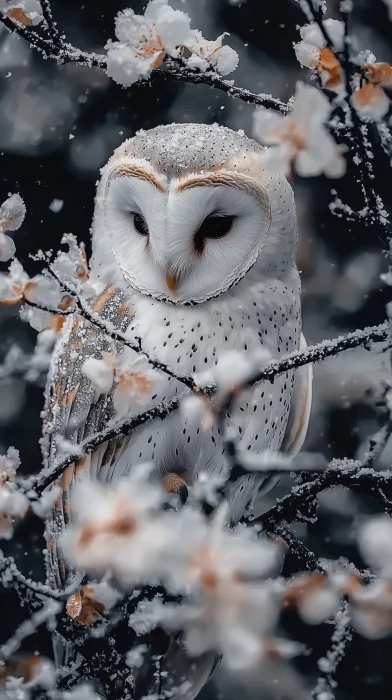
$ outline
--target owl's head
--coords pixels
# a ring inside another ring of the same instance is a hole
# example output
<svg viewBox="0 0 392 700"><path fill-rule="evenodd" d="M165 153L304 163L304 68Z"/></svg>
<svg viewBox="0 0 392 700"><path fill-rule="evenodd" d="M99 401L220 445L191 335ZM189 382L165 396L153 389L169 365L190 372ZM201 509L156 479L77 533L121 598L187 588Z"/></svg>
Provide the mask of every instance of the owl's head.
<svg viewBox="0 0 392 700"><path fill-rule="evenodd" d="M188 124L174 124L141 132L118 148L104 169L97 194L93 228L93 272L98 279L137 290L156 299L176 304L198 304L214 298L233 288L252 270L262 275L280 277L293 267L297 240L295 208L292 191L284 176L271 175L262 167L263 148L240 132L216 125Z"/></svg>

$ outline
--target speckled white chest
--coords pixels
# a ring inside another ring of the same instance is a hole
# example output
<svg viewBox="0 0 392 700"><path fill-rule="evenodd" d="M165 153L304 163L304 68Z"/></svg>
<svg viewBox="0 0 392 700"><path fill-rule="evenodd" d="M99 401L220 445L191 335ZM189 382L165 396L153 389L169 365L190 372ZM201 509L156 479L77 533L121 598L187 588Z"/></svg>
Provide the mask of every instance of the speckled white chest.
<svg viewBox="0 0 392 700"><path fill-rule="evenodd" d="M282 356L298 348L301 330L298 275L295 269L287 280L264 281L235 289L237 294L229 294L209 303L196 306L177 306L160 303L136 293L129 298L135 312L127 335L141 337L143 349L154 357L185 374L199 373L211 367L224 352L235 349L248 354L264 347L275 357ZM180 410L165 420L148 423L135 431L120 459L105 474L105 467L99 477L110 480L127 474L135 463L152 460L158 472L175 471L182 473L191 482L201 470L212 474L221 469L223 463L221 438L217 426L203 430L199 420ZM227 421L236 429L242 447L256 452L266 449L279 449L287 425L294 375L286 373L272 384L265 383L248 391ZM135 405L133 415L184 392L184 387L178 381L164 375L144 406ZM125 359L132 356L132 351L125 349Z"/></svg>

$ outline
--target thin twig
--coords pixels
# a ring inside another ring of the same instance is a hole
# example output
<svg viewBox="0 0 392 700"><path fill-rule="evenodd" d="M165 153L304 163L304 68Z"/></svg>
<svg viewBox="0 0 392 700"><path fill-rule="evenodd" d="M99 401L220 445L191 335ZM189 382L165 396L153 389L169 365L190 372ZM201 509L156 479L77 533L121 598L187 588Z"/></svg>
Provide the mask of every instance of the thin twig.
<svg viewBox="0 0 392 700"><path fill-rule="evenodd" d="M281 360L272 361L264 368L258 371L248 380L248 384L251 385L266 380L273 381L276 376L290 370L298 368L307 364L319 362L336 355L343 351L354 349L361 346L367 346L372 342L382 342L386 340L388 336L388 324L384 323L379 325L355 331L345 336L340 336L331 340L325 340L315 346L309 346L305 351L296 351Z"/></svg>
<svg viewBox="0 0 392 700"><path fill-rule="evenodd" d="M308 519L304 511L314 502L318 494L328 489L339 485L354 489L373 496L378 499L377 487L392 482L392 471L387 470L378 472L365 466L361 462L353 460L333 460L324 473L316 478L299 486L294 486L290 493L285 496L280 500L265 513L253 519L247 519L250 524L260 522L266 530L279 526L282 522L290 523Z"/></svg>
<svg viewBox="0 0 392 700"><path fill-rule="evenodd" d="M53 18L50 0L40 0L42 11L43 16L47 25L48 31L52 40L54 45L60 50L63 49L63 38L60 32L56 23Z"/></svg>
<svg viewBox="0 0 392 700"><path fill-rule="evenodd" d="M335 622L334 631L331 638L331 647L327 652L325 658L318 662L322 670L311 696L316 700L321 700L325 698L332 700L336 697L334 691L336 687L335 677L338 666L344 657L346 652L346 648L352 639L352 631L350 623L349 608L349 603L345 600L335 617Z"/></svg>
<svg viewBox="0 0 392 700"><path fill-rule="evenodd" d="M19 584L23 586L37 596L41 597L50 598L56 600L66 600L77 590L79 582L74 583L64 590L63 591L51 589L48 585L29 579L19 570L13 558L11 557L0 557L0 565L1 569L6 571L9 576Z"/></svg>

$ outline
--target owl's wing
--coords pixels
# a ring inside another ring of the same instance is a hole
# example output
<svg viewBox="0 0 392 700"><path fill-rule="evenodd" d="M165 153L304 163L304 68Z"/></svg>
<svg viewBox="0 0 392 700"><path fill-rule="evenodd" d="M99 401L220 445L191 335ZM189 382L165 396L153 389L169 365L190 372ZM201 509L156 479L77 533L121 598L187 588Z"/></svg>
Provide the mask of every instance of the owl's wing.
<svg viewBox="0 0 392 700"><path fill-rule="evenodd" d="M102 351L110 351L113 343L105 333L80 316L75 315L68 320L62 336L55 349L48 378L43 423L43 448L46 465L49 469L65 456L64 441L68 450L104 428L114 413L112 403L112 391L107 395L98 395L82 372L83 362L89 357L101 357ZM61 589L67 586L69 575L59 549L59 539L70 519L70 493L77 478L86 472L94 476L102 475L102 471L110 471L116 462L127 440L121 436L104 444L91 454L82 456L67 468L58 482L62 490L46 526L47 548L47 571L50 584ZM111 286L89 301L91 308L116 328L125 331L130 320L131 313L122 292Z"/></svg>
<svg viewBox="0 0 392 700"><path fill-rule="evenodd" d="M308 364L296 370L295 379L291 401L288 423L281 447L281 451L295 455L300 451L305 439L309 422L312 398L312 386L313 374L312 365ZM305 350L307 346L304 336L301 333L300 350Z"/></svg>
<svg viewBox="0 0 392 700"><path fill-rule="evenodd" d="M45 460L48 467L55 464L60 458L62 439L75 445L101 430L113 416L112 393L98 396L81 370L86 358L94 356L100 357L102 352L110 350L111 342L107 335L82 318L74 316L68 323L63 336L56 348L48 381L46 406L44 412L44 446ZM116 463L127 444L127 438L120 436L100 446L94 453L79 458L76 462L69 466L59 481L62 491L47 525L48 577L52 586L63 589L70 580L70 573L67 569L59 546L59 539L70 519L70 500L73 483L87 471L93 476L109 480ZM162 661L168 680L169 694L173 694L173 700L192 700L207 680L217 663L216 654L209 653L190 661L185 652L181 637L170 637L170 643ZM108 287L89 304L105 320L124 332L131 320L131 312L122 293L114 287ZM55 630L53 639L55 658L58 666L75 663L78 652L73 643L65 640ZM161 693L161 679L157 677L155 662L147 671L147 676L136 679L142 688ZM185 677L189 682L189 689L184 693L172 692L176 685L182 685Z"/></svg>

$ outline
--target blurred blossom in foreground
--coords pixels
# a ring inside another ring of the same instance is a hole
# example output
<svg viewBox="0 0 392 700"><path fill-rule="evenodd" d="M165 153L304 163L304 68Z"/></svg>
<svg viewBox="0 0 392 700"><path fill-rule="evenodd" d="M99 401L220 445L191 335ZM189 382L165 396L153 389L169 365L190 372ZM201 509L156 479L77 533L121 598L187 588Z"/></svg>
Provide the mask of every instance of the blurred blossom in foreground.
<svg viewBox="0 0 392 700"><path fill-rule="evenodd" d="M28 509L29 503L27 498L17 487L14 480L16 471L20 464L19 455L18 451L13 448L9 448L7 454L0 457L0 539L11 539L13 532L13 519L17 517L22 518Z"/></svg>
<svg viewBox="0 0 392 700"><path fill-rule="evenodd" d="M342 177L346 170L346 163L342 153L342 147L338 146L326 128L325 124L331 114L331 107L326 97L317 89L301 82L297 82L295 97L291 112L286 117L265 108L257 108L254 113L253 128L253 136L262 143L269 146L264 155L263 162L266 167L274 171L280 171L290 174L293 165L298 174L304 177L323 175L333 178Z"/></svg>

